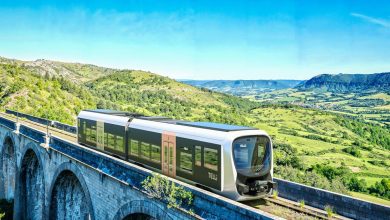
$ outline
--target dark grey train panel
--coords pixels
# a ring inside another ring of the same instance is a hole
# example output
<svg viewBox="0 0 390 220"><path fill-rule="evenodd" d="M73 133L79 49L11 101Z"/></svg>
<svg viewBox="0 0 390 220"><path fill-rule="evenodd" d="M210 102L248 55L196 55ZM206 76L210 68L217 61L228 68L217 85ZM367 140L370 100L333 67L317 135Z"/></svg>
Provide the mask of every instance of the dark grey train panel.
<svg viewBox="0 0 390 220"><path fill-rule="evenodd" d="M215 144L179 137L177 137L177 175L184 178L200 184L204 186L219 190L221 190L221 146ZM192 167L192 171L189 170L188 163L191 162Z"/></svg>

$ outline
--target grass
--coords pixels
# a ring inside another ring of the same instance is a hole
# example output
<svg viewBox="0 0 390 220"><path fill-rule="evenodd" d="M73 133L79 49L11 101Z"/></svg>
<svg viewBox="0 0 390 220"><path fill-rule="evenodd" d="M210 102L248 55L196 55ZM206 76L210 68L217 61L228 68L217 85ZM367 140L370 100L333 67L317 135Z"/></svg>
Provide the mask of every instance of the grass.
<svg viewBox="0 0 390 220"><path fill-rule="evenodd" d="M326 205L325 208L324 208L327 213L328 218L330 218L335 214L333 210L333 207L329 205Z"/></svg>
<svg viewBox="0 0 390 220"><path fill-rule="evenodd" d="M278 198L278 191L277 190L273 190L272 195L272 196L274 199Z"/></svg>
<svg viewBox="0 0 390 220"><path fill-rule="evenodd" d="M301 209L303 209L305 206L305 201L303 200L299 200L298 202Z"/></svg>
<svg viewBox="0 0 390 220"><path fill-rule="evenodd" d="M385 120L389 118L390 110L390 94L372 91L369 95L365 94L353 93L341 94L337 93L313 91L299 91L296 89L286 89L282 90L278 90L270 92L245 96L250 99L260 102L283 103L292 103L300 105L303 104L311 107L324 109L338 113L344 113L359 116L364 116L366 120L375 122L381 125L390 124L390 123ZM373 103L366 106L356 107L366 102L367 103L371 102ZM382 103L377 103L378 100L382 100Z"/></svg>
<svg viewBox="0 0 390 220"><path fill-rule="evenodd" d="M269 107L262 107L252 111L257 122L255 126L266 131L273 136L275 141L289 144L298 150L298 156L307 168L319 164L326 164L335 167L346 166L361 179L365 179L368 186L374 185L376 181L380 181L384 177L390 178L390 175L385 175L390 173L390 151L375 147L370 151L359 149L362 156L358 158L344 152L341 150L349 146L352 146L354 141L359 140L365 142L362 138L346 128L341 126L334 122L336 117L332 114L309 109L292 109ZM330 143L326 141L309 139L306 135L314 135L334 141L339 141L339 143ZM379 160L387 162L387 166L373 165L368 161ZM296 134L284 134L282 129L295 132ZM348 137L343 137L344 133Z"/></svg>
<svg viewBox="0 0 390 220"><path fill-rule="evenodd" d="M354 197L368 201L375 203L382 204L389 206L390 206L390 201L388 200L383 199L370 195L362 193L356 192L351 192L351 195Z"/></svg>
<svg viewBox="0 0 390 220"><path fill-rule="evenodd" d="M366 96L364 96L358 98L363 100L366 99L381 99L385 101L390 101L390 95L385 93L379 93L375 94Z"/></svg>

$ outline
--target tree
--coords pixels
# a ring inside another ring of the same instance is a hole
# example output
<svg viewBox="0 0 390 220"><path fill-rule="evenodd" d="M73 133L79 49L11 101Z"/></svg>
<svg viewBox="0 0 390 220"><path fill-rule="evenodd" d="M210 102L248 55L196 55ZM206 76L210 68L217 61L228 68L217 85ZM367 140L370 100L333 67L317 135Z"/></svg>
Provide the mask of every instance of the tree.
<svg viewBox="0 0 390 220"><path fill-rule="evenodd" d="M367 184L365 180L364 179L360 179L360 181L357 177L353 176L353 178L352 176L347 184L349 190L357 192L365 192L367 189Z"/></svg>

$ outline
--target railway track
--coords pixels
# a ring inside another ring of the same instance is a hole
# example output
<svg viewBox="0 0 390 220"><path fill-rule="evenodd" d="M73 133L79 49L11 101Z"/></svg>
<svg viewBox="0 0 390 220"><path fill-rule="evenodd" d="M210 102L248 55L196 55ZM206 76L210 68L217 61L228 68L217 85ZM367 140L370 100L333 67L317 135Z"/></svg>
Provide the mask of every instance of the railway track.
<svg viewBox="0 0 390 220"><path fill-rule="evenodd" d="M316 219L330 219L343 220L347 220L350 219L336 214L334 212L330 217L329 213L323 210L319 209L309 206L304 205L304 204L281 198L280 197L276 198L269 197L264 199L265 201L296 211L294 212L302 213L308 216L310 216Z"/></svg>
<svg viewBox="0 0 390 220"><path fill-rule="evenodd" d="M48 132L53 135L60 137L67 140L75 142L77 141L77 137L75 134L69 133L59 129L49 126L45 125L35 122L29 120L24 118L15 116L10 114L7 114L3 112L0 112L0 116L1 116L7 119L11 120L15 122L18 122L22 124L39 130L45 133Z"/></svg>

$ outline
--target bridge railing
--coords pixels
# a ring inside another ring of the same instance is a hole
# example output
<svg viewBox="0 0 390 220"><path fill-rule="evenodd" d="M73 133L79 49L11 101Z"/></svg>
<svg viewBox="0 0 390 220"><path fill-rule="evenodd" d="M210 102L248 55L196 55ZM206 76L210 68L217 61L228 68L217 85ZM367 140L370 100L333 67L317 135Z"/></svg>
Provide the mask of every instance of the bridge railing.
<svg viewBox="0 0 390 220"><path fill-rule="evenodd" d="M22 113L12 110L6 109L6 111L5 111L7 114L11 114L18 117L25 118L29 120L46 126L47 125L49 125L51 127L57 128L57 129L65 131L70 133L75 134L77 133L77 127L66 124L56 121L46 119L34 116L27 114Z"/></svg>
<svg viewBox="0 0 390 220"><path fill-rule="evenodd" d="M359 199L348 196L309 186L281 179L274 178L278 185L279 196L290 200L297 201L304 200L306 205L318 208L323 209L328 205L331 206L336 213L343 216L355 219L389 219L390 215L390 207L385 205L377 204Z"/></svg>
<svg viewBox="0 0 390 220"><path fill-rule="evenodd" d="M0 118L0 124L9 128L13 130L17 129L16 128L16 123L8 119L1 117Z"/></svg>

